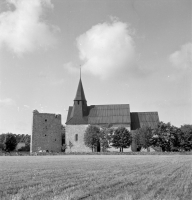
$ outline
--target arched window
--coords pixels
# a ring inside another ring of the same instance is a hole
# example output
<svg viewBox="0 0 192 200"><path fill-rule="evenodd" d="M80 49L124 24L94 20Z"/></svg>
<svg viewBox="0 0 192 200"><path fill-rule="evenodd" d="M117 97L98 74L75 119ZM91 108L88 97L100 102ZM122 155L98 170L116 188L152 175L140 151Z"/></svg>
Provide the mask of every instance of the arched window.
<svg viewBox="0 0 192 200"><path fill-rule="evenodd" d="M75 134L75 141L78 141L78 134Z"/></svg>

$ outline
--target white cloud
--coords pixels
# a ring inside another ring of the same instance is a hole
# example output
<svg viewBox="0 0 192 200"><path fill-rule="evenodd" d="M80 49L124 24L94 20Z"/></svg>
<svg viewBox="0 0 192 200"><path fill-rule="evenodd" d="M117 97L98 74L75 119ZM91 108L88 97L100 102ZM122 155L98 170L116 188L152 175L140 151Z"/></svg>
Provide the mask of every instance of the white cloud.
<svg viewBox="0 0 192 200"><path fill-rule="evenodd" d="M131 36L131 30L129 30L127 24L116 20L114 20L110 23L106 23L98 24L94 26L89 30L77 38L77 46L79 50L79 55L80 59L84 62L82 68L84 72L89 72L102 78L106 78L111 75L123 72L123 68L124 69L131 67L133 62L135 58L135 45L132 37ZM70 65L67 67L70 68Z"/></svg>
<svg viewBox="0 0 192 200"><path fill-rule="evenodd" d="M16 102L10 98L6 98L4 99L0 99L0 106L15 106L16 104Z"/></svg>
<svg viewBox="0 0 192 200"><path fill-rule="evenodd" d="M33 51L39 47L46 47L55 43L55 39L54 34L56 30L56 27L48 25L47 23L43 22L42 17L46 8L53 9L53 5L50 0L6 0L9 8L7 11L0 13L0 47L5 46L10 50L18 55L22 55L24 53Z"/></svg>
<svg viewBox="0 0 192 200"><path fill-rule="evenodd" d="M175 52L169 56L169 60L172 64L174 66L181 69L187 69L192 67L192 43L188 43L184 45L182 45L180 50Z"/></svg>

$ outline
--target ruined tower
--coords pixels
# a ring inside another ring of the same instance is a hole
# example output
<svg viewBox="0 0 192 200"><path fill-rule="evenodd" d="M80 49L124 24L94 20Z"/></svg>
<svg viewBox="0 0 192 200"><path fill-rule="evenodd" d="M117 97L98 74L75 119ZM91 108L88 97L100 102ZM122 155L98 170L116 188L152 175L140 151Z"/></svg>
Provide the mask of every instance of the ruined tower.
<svg viewBox="0 0 192 200"><path fill-rule="evenodd" d="M61 133L62 129L61 124L61 115L58 115L46 113L39 113L36 109L33 113L33 123L32 132L31 145L30 152L46 151L53 152L59 152L61 151L62 141Z"/></svg>

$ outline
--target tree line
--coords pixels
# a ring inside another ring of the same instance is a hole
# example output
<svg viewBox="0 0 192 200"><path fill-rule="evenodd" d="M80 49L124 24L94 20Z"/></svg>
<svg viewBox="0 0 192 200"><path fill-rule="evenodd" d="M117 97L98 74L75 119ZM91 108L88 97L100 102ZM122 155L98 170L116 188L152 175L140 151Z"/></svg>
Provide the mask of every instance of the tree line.
<svg viewBox="0 0 192 200"><path fill-rule="evenodd" d="M118 148L123 153L123 149L131 147L131 151L139 151L143 148L149 151L150 147L158 151L168 152L177 151L192 151L192 125L184 125L179 128L174 126L169 123L160 122L157 127L153 129L149 126L145 126L133 131L129 131L124 127L113 128L110 124L102 127L90 125L87 128L84 135L84 142L87 147L91 148L93 152L98 150L98 146L100 151L108 151L109 148L112 147ZM0 135L0 149L7 151L14 151L18 143L25 143L25 147L21 147L20 151L30 151L30 145L31 135L4 133ZM65 129L63 125L62 138L62 144L66 143L65 142Z"/></svg>
<svg viewBox="0 0 192 200"><path fill-rule="evenodd" d="M131 151L139 151L143 148L148 150L152 147L156 150L165 152L180 151L192 151L192 125L184 125L179 128L174 126L169 123L160 122L157 127L153 129L149 126L145 126L133 131L128 130L124 127L113 128L109 125L108 127L100 127L91 125L87 127L84 137L84 142L86 146L92 149L92 151L97 151L98 145L101 149L101 151L107 151L111 147L119 148L122 153L124 148L128 148L131 146Z"/></svg>
<svg viewBox="0 0 192 200"><path fill-rule="evenodd" d="M30 144L31 136L27 134L28 135L21 134L5 133L4 133L0 135L0 149L2 149L4 151L11 152L9 151L14 151L18 143L25 143L25 146L20 148L19 150L22 151L30 151Z"/></svg>

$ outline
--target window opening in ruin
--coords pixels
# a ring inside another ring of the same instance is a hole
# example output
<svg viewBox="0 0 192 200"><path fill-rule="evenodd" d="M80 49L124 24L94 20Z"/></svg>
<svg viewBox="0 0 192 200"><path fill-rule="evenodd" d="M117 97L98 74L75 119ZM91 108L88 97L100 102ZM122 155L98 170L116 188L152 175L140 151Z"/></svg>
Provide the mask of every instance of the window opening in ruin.
<svg viewBox="0 0 192 200"><path fill-rule="evenodd" d="M45 119L45 122L47 122L47 119Z"/></svg>
<svg viewBox="0 0 192 200"><path fill-rule="evenodd" d="M75 141L78 141L78 134L75 134Z"/></svg>
<svg viewBox="0 0 192 200"><path fill-rule="evenodd" d="M55 140L56 142L56 139Z"/></svg>
<svg viewBox="0 0 192 200"><path fill-rule="evenodd" d="M78 100L78 104L79 106L79 102Z"/></svg>
<svg viewBox="0 0 192 200"><path fill-rule="evenodd" d="M45 136L47 136L46 133Z"/></svg>

